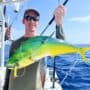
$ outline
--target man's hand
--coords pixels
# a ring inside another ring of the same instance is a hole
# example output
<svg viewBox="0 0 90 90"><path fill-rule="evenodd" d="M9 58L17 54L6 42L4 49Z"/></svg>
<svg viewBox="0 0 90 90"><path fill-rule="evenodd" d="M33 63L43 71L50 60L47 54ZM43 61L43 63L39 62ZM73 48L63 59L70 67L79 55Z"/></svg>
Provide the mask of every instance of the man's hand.
<svg viewBox="0 0 90 90"><path fill-rule="evenodd" d="M11 31L10 33L11 30L10 29L12 28L8 27L6 29L5 36L5 40L9 40L11 35Z"/></svg>
<svg viewBox="0 0 90 90"><path fill-rule="evenodd" d="M54 13L56 25L59 26L63 23L63 19L65 14L65 10L66 11L64 6L63 5L59 5L55 10Z"/></svg>

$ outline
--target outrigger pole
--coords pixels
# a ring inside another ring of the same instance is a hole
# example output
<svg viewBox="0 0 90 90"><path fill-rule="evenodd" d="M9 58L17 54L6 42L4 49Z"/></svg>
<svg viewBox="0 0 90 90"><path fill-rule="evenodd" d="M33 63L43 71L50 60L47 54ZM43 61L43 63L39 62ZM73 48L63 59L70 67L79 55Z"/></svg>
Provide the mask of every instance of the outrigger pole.
<svg viewBox="0 0 90 90"><path fill-rule="evenodd" d="M0 36L1 34L0 38L1 36L0 41L1 47L0 48L1 52L0 53L1 54L0 61L0 68L1 72L0 77L1 82L0 85L0 87L1 85L0 90L4 90L2 89L3 85L5 76L5 49L4 51L5 47L5 18L6 8L6 4L10 4L11 3L12 4L18 2L23 1L25 0L1 0L0 3L1 4L0 7Z"/></svg>
<svg viewBox="0 0 90 90"><path fill-rule="evenodd" d="M1 64L0 62L1 65L0 66L3 67L4 67L4 47L5 49L4 42L5 30L5 19L3 13L3 9L1 9L0 12L0 16L1 18L0 23L1 35Z"/></svg>

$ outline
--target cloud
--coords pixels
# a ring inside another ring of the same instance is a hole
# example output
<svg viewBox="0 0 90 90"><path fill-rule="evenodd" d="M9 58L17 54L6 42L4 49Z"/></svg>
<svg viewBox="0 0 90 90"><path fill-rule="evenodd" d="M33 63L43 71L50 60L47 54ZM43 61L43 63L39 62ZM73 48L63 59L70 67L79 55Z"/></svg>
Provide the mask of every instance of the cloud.
<svg viewBox="0 0 90 90"><path fill-rule="evenodd" d="M68 21L73 22L85 23L90 22L90 15L85 16L77 17L69 18Z"/></svg>

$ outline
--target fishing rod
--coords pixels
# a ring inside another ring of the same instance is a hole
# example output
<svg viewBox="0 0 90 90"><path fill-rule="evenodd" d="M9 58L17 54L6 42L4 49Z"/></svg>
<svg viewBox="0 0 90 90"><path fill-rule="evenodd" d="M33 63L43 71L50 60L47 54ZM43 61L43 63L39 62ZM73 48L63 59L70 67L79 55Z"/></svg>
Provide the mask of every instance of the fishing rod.
<svg viewBox="0 0 90 90"><path fill-rule="evenodd" d="M55 88L55 70L56 66L55 68L56 64L55 59L58 57L56 56L53 58L54 60L53 64L54 62L53 69L53 77L52 88ZM53 16L53 17L49 22L47 26L45 28L41 33L40 36L45 32L50 25L51 25L55 18L55 16ZM64 0L66 1L62 4L65 6L68 1L69 0ZM55 31L53 31L50 36L51 37L54 35ZM48 39L47 37L47 39L43 41L45 43ZM58 3L59 5L59 0ZM60 27L61 29L61 26ZM56 38L57 38L57 37L56 36Z"/></svg>
<svg viewBox="0 0 90 90"><path fill-rule="evenodd" d="M55 56L53 59L53 77L52 84L52 88L55 88L55 84L56 80L55 76L56 66L56 58L59 56ZM49 24L50 26L53 21L54 21L55 17L54 15L53 17L50 21ZM63 35L63 33L62 26L60 26L61 33L60 31L61 35ZM62 4L64 5L69 1L67 0ZM56 31L56 37L58 40L57 34L60 32ZM58 0L58 4L59 6L59 2L61 1ZM64 35L62 39L64 40L64 38L65 40ZM55 30L53 33L54 35ZM60 36L60 35L59 34L59 36Z"/></svg>
<svg viewBox="0 0 90 90"><path fill-rule="evenodd" d="M43 35L43 34L50 25L51 25L55 18L55 16L53 16L51 20L49 22L45 28L41 33L40 36ZM68 0L64 0L66 1L62 4L65 6L67 4Z"/></svg>
<svg viewBox="0 0 90 90"><path fill-rule="evenodd" d="M52 59L54 59L53 66L53 75L52 84L52 88L55 88L55 72L56 66L55 68L56 64L55 59L59 56L56 56ZM55 16L53 16L53 17L49 22L47 26L45 28L41 33L40 35L42 35L50 25L51 25L55 18ZM55 31L53 31L50 36L51 37L54 35ZM67 5L65 4L69 1L67 0L63 3L63 5ZM47 39L43 41L45 43L48 39L47 37ZM58 3L59 5L59 0ZM61 26L60 27L61 29ZM63 33L62 32L62 34L63 34ZM56 36L56 38L57 38L57 37Z"/></svg>

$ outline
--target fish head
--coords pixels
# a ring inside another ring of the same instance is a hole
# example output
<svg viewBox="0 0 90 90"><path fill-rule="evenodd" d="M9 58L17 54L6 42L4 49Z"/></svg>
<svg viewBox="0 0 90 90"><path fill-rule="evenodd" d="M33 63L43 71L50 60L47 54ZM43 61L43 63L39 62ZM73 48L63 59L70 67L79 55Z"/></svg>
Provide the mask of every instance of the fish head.
<svg viewBox="0 0 90 90"><path fill-rule="evenodd" d="M9 62L8 60L7 67L9 69L14 69L14 68L19 66L18 60L12 61L14 60L10 60Z"/></svg>

